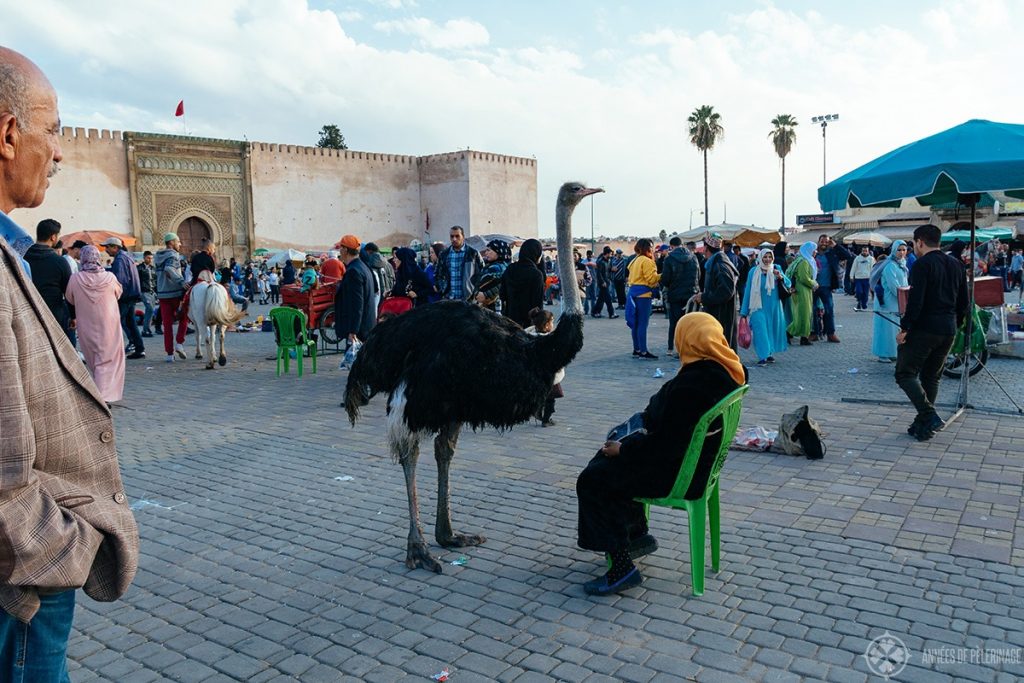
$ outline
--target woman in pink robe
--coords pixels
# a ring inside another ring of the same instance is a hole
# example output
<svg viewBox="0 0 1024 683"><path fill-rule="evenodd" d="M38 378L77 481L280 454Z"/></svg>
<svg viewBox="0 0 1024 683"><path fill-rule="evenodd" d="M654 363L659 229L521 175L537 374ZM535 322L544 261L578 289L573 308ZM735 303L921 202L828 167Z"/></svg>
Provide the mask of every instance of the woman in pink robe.
<svg viewBox="0 0 1024 683"><path fill-rule="evenodd" d="M71 276L66 292L66 300L75 307L75 318L79 347L101 395L108 404L122 399L125 373L125 353L117 301L123 289L113 274L104 270L100 263L100 255L96 246L88 245L80 249L80 271Z"/></svg>

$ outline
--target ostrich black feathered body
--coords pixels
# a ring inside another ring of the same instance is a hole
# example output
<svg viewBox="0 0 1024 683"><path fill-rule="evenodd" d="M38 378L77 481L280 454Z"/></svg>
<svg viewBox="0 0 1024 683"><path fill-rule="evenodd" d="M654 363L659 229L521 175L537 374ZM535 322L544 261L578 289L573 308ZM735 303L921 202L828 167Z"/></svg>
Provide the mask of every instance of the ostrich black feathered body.
<svg viewBox="0 0 1024 683"><path fill-rule="evenodd" d="M460 302L447 301L421 306L376 326L360 351L347 379L345 408L353 425L361 408L378 392L390 395L401 389L404 395L404 420L409 431L435 431L454 424L466 424L476 429L487 425L503 430L528 420L541 408L551 388L555 372L569 364L583 346L582 318L577 315L563 315L551 335L531 337L512 321L476 305Z"/></svg>

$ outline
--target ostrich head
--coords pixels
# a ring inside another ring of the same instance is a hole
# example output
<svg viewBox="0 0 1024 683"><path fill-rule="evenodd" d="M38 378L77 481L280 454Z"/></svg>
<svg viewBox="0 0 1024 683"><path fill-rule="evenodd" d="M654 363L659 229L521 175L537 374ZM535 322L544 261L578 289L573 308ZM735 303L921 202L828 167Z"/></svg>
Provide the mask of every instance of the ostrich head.
<svg viewBox="0 0 1024 683"><path fill-rule="evenodd" d="M605 191L600 188L588 188L582 182L571 181L563 184L560 189L556 203L556 231L558 255L559 277L562 283L563 313L567 315L582 316L583 309L578 290L575 286L575 272L572 257L572 241L571 218L572 212L584 197Z"/></svg>
<svg viewBox="0 0 1024 683"><path fill-rule="evenodd" d="M571 212L583 198L592 194L604 192L603 188L588 188L583 183L576 181L571 181L563 184L560 189L557 200L557 207Z"/></svg>

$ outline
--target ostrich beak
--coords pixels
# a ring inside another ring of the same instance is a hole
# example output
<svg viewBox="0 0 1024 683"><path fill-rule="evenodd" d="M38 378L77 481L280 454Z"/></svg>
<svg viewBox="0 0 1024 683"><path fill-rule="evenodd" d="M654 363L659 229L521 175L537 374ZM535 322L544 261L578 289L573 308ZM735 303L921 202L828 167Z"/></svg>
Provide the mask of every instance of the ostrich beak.
<svg viewBox="0 0 1024 683"><path fill-rule="evenodd" d="M577 192L581 199L587 196L598 193L603 193L605 189L601 188L585 188Z"/></svg>

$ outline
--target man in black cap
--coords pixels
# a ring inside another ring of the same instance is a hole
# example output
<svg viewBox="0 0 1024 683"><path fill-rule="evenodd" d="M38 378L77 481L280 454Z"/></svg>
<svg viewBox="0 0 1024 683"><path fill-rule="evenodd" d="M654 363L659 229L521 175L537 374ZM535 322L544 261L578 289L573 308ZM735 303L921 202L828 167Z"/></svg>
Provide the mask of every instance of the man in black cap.
<svg viewBox="0 0 1024 683"><path fill-rule="evenodd" d="M697 294L695 299L703 305L705 311L717 319L722 326L725 337L734 351L738 349L737 328L737 284L739 273L728 257L722 250L723 240L719 234L707 232L704 237L705 250L711 254L705 265L706 270L703 291Z"/></svg>

